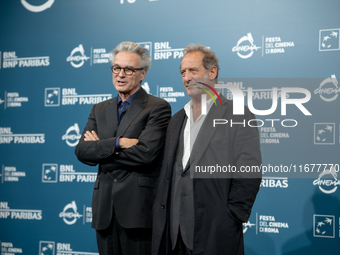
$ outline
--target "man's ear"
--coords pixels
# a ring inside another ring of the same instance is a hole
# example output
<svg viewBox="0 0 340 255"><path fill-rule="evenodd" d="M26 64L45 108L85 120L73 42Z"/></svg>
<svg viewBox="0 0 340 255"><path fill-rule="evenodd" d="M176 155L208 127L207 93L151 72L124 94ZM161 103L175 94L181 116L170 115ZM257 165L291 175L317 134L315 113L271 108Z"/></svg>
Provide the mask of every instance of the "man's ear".
<svg viewBox="0 0 340 255"><path fill-rule="evenodd" d="M144 68L141 73L141 77L140 81L141 83L144 79L146 75L146 71Z"/></svg>
<svg viewBox="0 0 340 255"><path fill-rule="evenodd" d="M211 80L216 78L217 74L217 67L215 66L213 66L210 70L208 74L209 75L209 79L211 79Z"/></svg>

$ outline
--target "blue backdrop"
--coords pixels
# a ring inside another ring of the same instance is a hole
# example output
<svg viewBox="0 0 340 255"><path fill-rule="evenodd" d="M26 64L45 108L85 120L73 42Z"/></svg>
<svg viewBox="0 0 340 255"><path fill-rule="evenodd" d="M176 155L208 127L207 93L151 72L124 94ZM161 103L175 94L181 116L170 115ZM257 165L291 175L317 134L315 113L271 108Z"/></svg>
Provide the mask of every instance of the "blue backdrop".
<svg viewBox="0 0 340 255"><path fill-rule="evenodd" d="M339 254L340 230L339 150L340 146L339 80L340 74L340 2L335 0L315 1L280 1L158 0L1 0L0 5L0 237L1 254L98 254L94 230L90 228L92 216L91 199L97 168L84 165L77 161L74 150L93 104L113 97L117 94L112 84L108 58L112 49L122 41L135 41L150 51L152 66L142 86L150 93L170 101L174 114L189 101L182 84L179 68L183 48L190 43L201 43L211 48L219 58L221 83L229 83L241 89L248 99L247 88L253 88L252 98L256 109L269 109L272 102L272 88L277 87L280 95L282 87L301 87L310 92L311 98L303 105L312 115L306 115L296 106L288 104L286 115L282 114L279 97L277 110L268 116L258 116L263 164L267 169L249 221L244 226L246 253L251 255L296 254ZM304 97L303 93L290 93L289 98ZM223 90L223 94L230 97L230 92Z"/></svg>

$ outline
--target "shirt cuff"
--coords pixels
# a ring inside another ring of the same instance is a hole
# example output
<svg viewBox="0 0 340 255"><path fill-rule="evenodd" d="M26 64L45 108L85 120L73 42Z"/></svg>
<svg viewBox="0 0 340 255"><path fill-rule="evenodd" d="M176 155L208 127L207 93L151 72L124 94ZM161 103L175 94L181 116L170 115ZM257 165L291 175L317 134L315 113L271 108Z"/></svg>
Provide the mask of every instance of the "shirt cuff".
<svg viewBox="0 0 340 255"><path fill-rule="evenodd" d="M115 150L117 151L121 151L122 149L119 144L119 139L122 137L120 136L116 138L115 145Z"/></svg>

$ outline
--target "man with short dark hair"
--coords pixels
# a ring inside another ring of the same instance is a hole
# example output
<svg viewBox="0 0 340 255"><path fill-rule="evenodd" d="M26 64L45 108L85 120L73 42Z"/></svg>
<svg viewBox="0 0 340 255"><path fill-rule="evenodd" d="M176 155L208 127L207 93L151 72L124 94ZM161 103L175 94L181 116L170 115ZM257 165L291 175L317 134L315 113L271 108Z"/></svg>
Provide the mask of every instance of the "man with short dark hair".
<svg viewBox="0 0 340 255"><path fill-rule="evenodd" d="M233 115L233 102L220 95L215 95L214 99L202 101L203 96L210 95L217 80L219 68L218 60L214 52L201 45L189 45L184 50L185 54L181 61L180 71L186 92L191 98L190 102L171 118L167 132L163 163L156 197L153 210L153 230L152 255L174 254L183 255L193 254L198 255L239 255L244 254L243 233L242 223L247 221L260 186L261 173L243 173L238 171L244 166L261 166L261 158L258 129L241 124L255 118L246 106L244 115ZM233 119L235 125L213 125L215 119ZM219 96L220 102L214 106L215 98ZM237 171L228 171L228 166ZM221 169L225 170L218 173Z"/></svg>
<svg viewBox="0 0 340 255"><path fill-rule="evenodd" d="M171 116L171 107L165 100L147 94L141 87L141 83L151 65L150 57L146 50L139 45L131 42L123 42L112 51L112 78L113 84L118 93L117 97L94 105L83 133L75 152L80 161L91 166L99 165L98 173L94 188L92 203L92 227L96 229L98 248L100 255L129 255L136 254L149 255L151 246L151 230L152 224L151 211L154 198L155 181L158 175L160 159L164 144L165 134L168 122Z"/></svg>

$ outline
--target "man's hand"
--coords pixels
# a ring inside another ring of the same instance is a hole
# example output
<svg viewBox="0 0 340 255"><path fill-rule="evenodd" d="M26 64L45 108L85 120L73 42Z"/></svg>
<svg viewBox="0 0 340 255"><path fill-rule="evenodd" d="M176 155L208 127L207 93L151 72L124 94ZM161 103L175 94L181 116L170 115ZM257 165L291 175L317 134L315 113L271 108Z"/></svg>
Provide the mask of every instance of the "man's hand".
<svg viewBox="0 0 340 255"><path fill-rule="evenodd" d="M122 149L124 149L134 146L132 145L136 145L138 143L138 139L128 138L120 138L119 140L119 144Z"/></svg>
<svg viewBox="0 0 340 255"><path fill-rule="evenodd" d="M94 130L90 131L92 132L88 131L85 131L87 132L83 135L85 136L84 141L98 141L100 140L98 136Z"/></svg>

